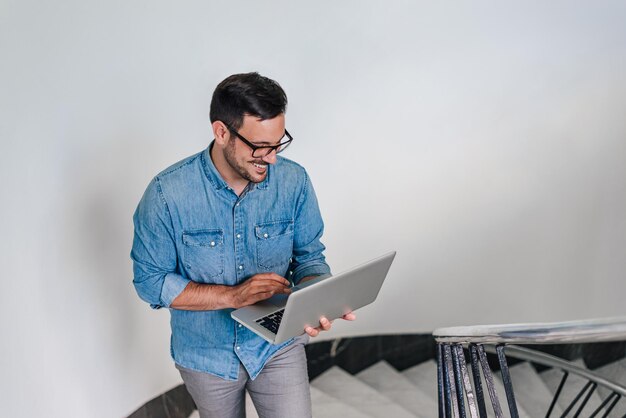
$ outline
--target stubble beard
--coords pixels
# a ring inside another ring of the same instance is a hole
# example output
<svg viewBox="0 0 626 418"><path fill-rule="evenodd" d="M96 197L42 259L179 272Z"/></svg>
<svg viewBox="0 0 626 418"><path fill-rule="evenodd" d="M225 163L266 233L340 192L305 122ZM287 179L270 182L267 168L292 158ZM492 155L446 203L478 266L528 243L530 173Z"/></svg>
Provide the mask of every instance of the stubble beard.
<svg viewBox="0 0 626 418"><path fill-rule="evenodd" d="M228 143L224 150L223 154L225 159L232 169L238 173L241 177L253 183L260 183L265 179L266 175L264 175L260 178L256 178L249 172L247 168L241 165L237 160L235 156L235 139L231 138Z"/></svg>

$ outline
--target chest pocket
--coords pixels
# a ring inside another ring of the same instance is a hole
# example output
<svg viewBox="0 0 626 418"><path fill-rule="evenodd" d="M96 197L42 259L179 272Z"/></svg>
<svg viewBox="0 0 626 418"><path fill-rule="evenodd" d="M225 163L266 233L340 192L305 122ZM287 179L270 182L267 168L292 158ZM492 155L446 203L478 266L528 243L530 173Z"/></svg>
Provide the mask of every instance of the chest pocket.
<svg viewBox="0 0 626 418"><path fill-rule="evenodd" d="M288 220L286 221L278 221L261 224L255 226L255 230L257 249L257 263L260 268L285 273L288 267L289 261L292 256L293 245L294 225L293 221Z"/></svg>
<svg viewBox="0 0 626 418"><path fill-rule="evenodd" d="M223 230L219 229L208 229L204 230L184 231L182 238L184 248L183 257L184 265L188 272L192 280L207 282L213 280L222 276L224 271L224 243Z"/></svg>

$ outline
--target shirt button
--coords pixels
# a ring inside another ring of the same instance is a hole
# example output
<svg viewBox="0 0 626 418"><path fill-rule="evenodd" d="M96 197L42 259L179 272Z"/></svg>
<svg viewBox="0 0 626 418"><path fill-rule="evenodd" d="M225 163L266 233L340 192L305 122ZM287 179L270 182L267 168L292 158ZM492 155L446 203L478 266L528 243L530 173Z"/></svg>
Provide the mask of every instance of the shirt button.
<svg viewBox="0 0 626 418"><path fill-rule="evenodd" d="M243 269L243 265L241 265L238 267L240 271L241 270Z"/></svg>
<svg viewBox="0 0 626 418"><path fill-rule="evenodd" d="M236 350L240 350L240 347L238 346L237 345Z"/></svg>
<svg viewBox="0 0 626 418"><path fill-rule="evenodd" d="M213 240L211 243L210 241L210 246L213 246L211 247L215 246L215 242Z"/></svg>
<svg viewBox="0 0 626 418"><path fill-rule="evenodd" d="M238 327L241 328L242 326L242 324L239 324Z"/></svg>
<svg viewBox="0 0 626 418"><path fill-rule="evenodd" d="M264 236L264 238L268 238L268 234L266 233L262 236Z"/></svg>
<svg viewBox="0 0 626 418"><path fill-rule="evenodd" d="M236 206L239 206L240 204L241 203L236 203Z"/></svg>
<svg viewBox="0 0 626 418"><path fill-rule="evenodd" d="M237 238L241 238L241 235L239 234L236 235Z"/></svg>

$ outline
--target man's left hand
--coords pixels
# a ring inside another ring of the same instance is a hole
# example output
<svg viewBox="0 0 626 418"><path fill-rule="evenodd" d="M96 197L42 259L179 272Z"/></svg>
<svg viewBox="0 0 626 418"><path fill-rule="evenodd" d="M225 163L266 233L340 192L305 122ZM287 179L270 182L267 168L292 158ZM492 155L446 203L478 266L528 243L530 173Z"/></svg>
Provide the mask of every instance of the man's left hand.
<svg viewBox="0 0 626 418"><path fill-rule="evenodd" d="M332 325L332 321L329 321L326 317L322 316L319 321L320 325L316 328L309 326L305 328L305 331L309 336L314 337L318 336L321 331L326 331L330 330ZM344 315L341 319L352 321L356 319L356 315L351 312Z"/></svg>

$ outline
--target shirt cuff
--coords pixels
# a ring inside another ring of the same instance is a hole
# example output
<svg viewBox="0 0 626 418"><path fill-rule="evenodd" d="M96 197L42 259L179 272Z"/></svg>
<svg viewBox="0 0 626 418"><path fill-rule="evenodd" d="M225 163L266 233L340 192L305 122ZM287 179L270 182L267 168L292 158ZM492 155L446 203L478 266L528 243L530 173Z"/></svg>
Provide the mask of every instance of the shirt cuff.
<svg viewBox="0 0 626 418"><path fill-rule="evenodd" d="M190 280L184 278L180 275L173 273L169 273L165 276L161 292L161 301L165 307L169 308L174 299L183 291L190 281Z"/></svg>
<svg viewBox="0 0 626 418"><path fill-rule="evenodd" d="M304 277L326 275L330 275L330 269L328 265L324 263L309 265L305 266L296 268L292 275L293 283L297 285Z"/></svg>

